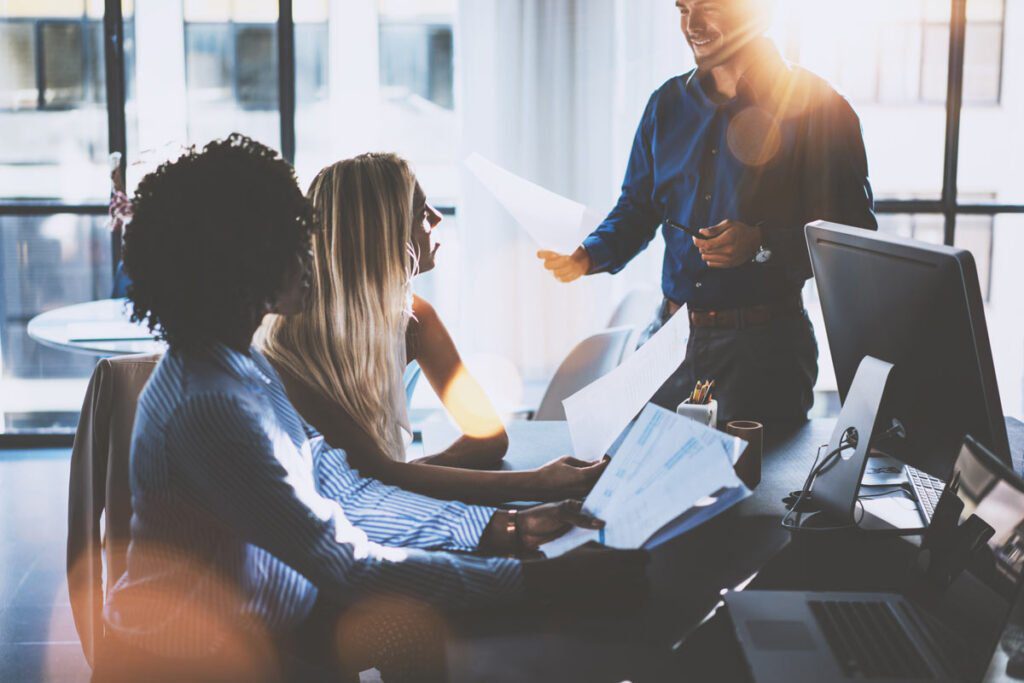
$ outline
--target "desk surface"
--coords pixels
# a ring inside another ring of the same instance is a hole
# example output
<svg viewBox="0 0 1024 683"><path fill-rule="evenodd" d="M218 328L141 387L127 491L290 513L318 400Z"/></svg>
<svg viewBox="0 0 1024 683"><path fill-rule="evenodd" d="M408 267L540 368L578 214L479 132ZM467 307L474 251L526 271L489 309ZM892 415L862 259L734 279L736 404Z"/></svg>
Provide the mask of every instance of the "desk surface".
<svg viewBox="0 0 1024 683"><path fill-rule="evenodd" d="M62 307L36 316L28 323L27 332L30 337L41 344L62 350L95 355L114 355L163 353L166 345L155 340L144 325L130 322L126 299L108 299Z"/></svg>
<svg viewBox="0 0 1024 683"><path fill-rule="evenodd" d="M819 445L828 441L835 420L816 420L790 428L775 428L766 434L762 481L751 497L703 526L654 550L649 567L650 595L642 606L630 614L592 616L518 613L481 615L459 624L449 647L452 681L626 681L705 680L690 667L685 653L709 642L720 648L723 639L709 641L706 626L689 638L718 603L722 589L733 589L756 575L755 586L780 587L794 580L812 581L828 575L828 566L819 572L807 565L807 549L789 542L789 535L781 529L782 497L802 484ZM510 449L505 466L517 469L534 467L566 451L569 444L565 423L510 423ZM825 556L831 568L859 562L856 570L835 573L821 588L835 589L886 589L893 575L872 561L876 554L846 543ZM1021 471L1022 426L1017 421L1008 425L1016 469ZM907 544L897 538L884 541L895 560L902 563ZM735 666L739 651L716 651L717 661ZM730 680L720 668L714 675L717 680ZM857 576L858 585L844 585L850 575ZM686 648L673 647L686 640Z"/></svg>
<svg viewBox="0 0 1024 683"><path fill-rule="evenodd" d="M735 587L755 573L786 545L789 536L780 527L782 497L801 483L820 443L827 441L835 422L821 419L790 429L777 429L767 433L762 481L752 497L700 528L653 551L648 571L651 593L643 606L631 614L586 616L555 614L487 614L460 625L448 649L453 681L619 681L663 680L675 668L673 647L716 606L722 589ZM565 423L511 423L508 428L511 443L505 466L517 469L534 467L569 450Z"/></svg>

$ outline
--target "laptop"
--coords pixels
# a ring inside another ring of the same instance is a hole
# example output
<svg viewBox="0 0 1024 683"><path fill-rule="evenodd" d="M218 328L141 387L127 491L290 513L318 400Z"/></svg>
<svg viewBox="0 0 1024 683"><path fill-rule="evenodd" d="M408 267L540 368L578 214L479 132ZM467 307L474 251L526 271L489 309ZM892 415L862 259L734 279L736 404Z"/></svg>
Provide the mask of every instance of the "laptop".
<svg viewBox="0 0 1024 683"><path fill-rule="evenodd" d="M979 681L988 665L1018 592L1024 567L1024 482L983 446L968 435L959 453L954 468L922 545L919 563L928 570L915 585L936 587L931 599L909 599L895 593L747 591L726 594L725 603L739 644L755 683L781 683L845 681L865 679L886 683L910 681ZM969 554L951 549L971 548Z"/></svg>

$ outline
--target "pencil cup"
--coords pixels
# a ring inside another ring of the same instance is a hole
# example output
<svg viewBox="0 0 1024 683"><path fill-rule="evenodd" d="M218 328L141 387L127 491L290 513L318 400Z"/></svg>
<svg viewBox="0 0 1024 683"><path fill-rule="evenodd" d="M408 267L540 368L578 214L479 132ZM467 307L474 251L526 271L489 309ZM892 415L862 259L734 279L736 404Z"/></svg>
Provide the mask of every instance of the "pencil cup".
<svg viewBox="0 0 1024 683"><path fill-rule="evenodd" d="M690 418L702 424L713 428L717 428L717 400L713 399L706 404L693 404L688 400L678 405L676 410L677 414Z"/></svg>

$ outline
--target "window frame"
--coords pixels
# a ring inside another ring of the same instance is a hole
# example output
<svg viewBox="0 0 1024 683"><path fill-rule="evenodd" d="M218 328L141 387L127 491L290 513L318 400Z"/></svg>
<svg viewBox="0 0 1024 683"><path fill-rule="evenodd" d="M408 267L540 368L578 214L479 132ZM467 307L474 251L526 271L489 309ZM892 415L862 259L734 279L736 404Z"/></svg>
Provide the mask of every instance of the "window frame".
<svg viewBox="0 0 1024 683"><path fill-rule="evenodd" d="M937 213L944 216L944 244L954 245L957 216L964 215L1024 214L1024 204L960 203L957 191L960 124L963 101L964 60L966 37L966 0L950 0L951 5L949 38L943 186L940 196L932 199L878 200L875 206L877 214ZM122 172L127 165L125 100L126 72L124 45L125 34L121 0L104 0L103 35L108 131L108 151L122 153ZM278 106L281 130L281 151L284 158L294 163L295 149L295 62L293 0L279 0L279 13L276 25L278 53ZM108 206L99 203L79 204L54 201L0 200L0 216L45 216L59 214L104 215ZM74 435L19 433L0 433L0 448L11 447L70 445ZM1003 67L1005 56L1005 0L1000 55L1000 98L1002 93ZM111 251L115 265L120 259L120 239L112 236ZM39 58L41 47L37 42L37 70L43 68ZM455 207L442 207L442 213L455 214ZM15 22L21 19L4 20Z"/></svg>

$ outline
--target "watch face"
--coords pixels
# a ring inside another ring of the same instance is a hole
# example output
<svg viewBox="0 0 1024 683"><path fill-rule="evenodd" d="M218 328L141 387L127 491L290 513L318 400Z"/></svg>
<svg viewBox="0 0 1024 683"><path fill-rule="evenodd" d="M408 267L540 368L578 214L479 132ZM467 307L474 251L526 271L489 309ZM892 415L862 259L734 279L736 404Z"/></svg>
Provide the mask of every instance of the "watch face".
<svg viewBox="0 0 1024 683"><path fill-rule="evenodd" d="M759 263L765 263L771 258L772 252L769 250L761 248L755 256L755 260Z"/></svg>

